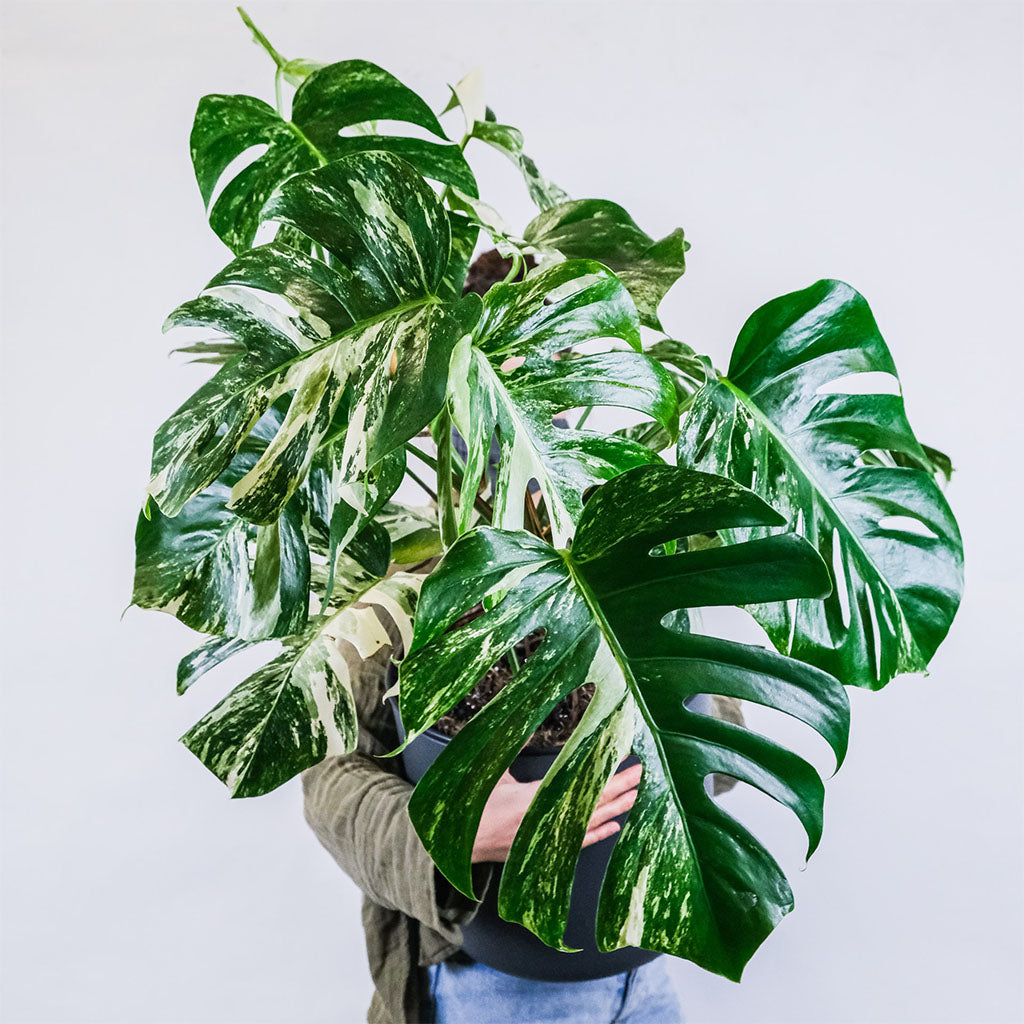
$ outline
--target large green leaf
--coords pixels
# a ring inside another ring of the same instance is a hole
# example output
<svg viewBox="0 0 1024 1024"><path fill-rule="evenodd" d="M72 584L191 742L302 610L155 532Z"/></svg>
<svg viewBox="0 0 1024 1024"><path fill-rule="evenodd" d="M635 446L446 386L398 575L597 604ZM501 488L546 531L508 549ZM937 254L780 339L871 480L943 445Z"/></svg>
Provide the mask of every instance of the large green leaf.
<svg viewBox="0 0 1024 1024"><path fill-rule="evenodd" d="M722 473L752 488L786 516L790 526L812 543L832 569L836 588L825 602L797 600L786 605L752 605L750 609L779 649L833 673L845 683L879 689L899 673L923 671L951 625L963 588L962 544L957 524L934 478L933 458L920 446L908 422L893 361L864 297L843 282L825 279L804 290L773 299L750 316L737 339L727 375L717 375L708 363L708 381L695 398L678 445L678 463ZM731 530L732 540L765 534L765 528Z"/></svg>
<svg viewBox="0 0 1024 1024"><path fill-rule="evenodd" d="M209 206L215 189L231 163L253 146L266 146L265 151L235 175L224 186L210 210L211 227L236 254L250 248L261 219L261 210L274 191L293 174L366 150L388 150L413 164L422 175L476 195L475 179L459 147L448 142L433 113L419 97L384 70L366 61L352 60L326 65L305 76L294 97L290 122L263 101L247 95L207 95L199 103L190 140L192 160L204 203ZM437 143L412 138L362 134L340 135L342 130L376 120L403 122L423 127L445 142Z"/></svg>
<svg viewBox="0 0 1024 1024"><path fill-rule="evenodd" d="M682 631L680 609L823 596L830 589L827 569L811 546L792 533L715 548L664 555L664 544L711 530L781 524L782 518L753 493L724 478L661 464L636 468L599 487L584 508L571 550L556 550L526 532L479 528L458 539L423 586L411 649L400 668L400 706L408 736L415 737L459 700L497 659L534 630L544 630L543 641L497 696L454 737L413 793L409 812L432 858L456 887L472 897L471 852L483 807L495 783L557 702L588 679L596 685L594 700L542 784L517 834L502 876L498 907L503 917L521 922L551 945L561 947L575 862L592 811L608 778L632 747L644 764L639 796L615 849L601 892L597 940L604 951L628 945L671 952L736 980L754 950L792 906L792 893L778 865L747 830L708 797L705 776L718 772L746 781L794 811L807 833L809 857L821 834L823 787L817 772L805 761L761 734L689 711L683 702L699 692L740 697L782 711L808 724L827 740L841 763L848 735L848 704L842 684L824 672L766 649ZM454 629L453 624L480 601L486 613Z"/></svg>
<svg viewBox="0 0 1024 1024"><path fill-rule="evenodd" d="M352 697L349 663L337 644L350 644L359 658L369 657L390 641L377 610L407 631L421 578L399 572L383 580L350 563L335 588L333 605L324 615L314 618L302 633L284 639L282 652L241 683L180 738L183 743L230 789L233 798L264 795L324 758L349 752L355 745L358 727Z"/></svg>
<svg viewBox="0 0 1024 1024"><path fill-rule="evenodd" d="M304 232L332 253L332 267L275 241L244 254L213 279L202 295L176 309L167 324L210 328L245 346L156 431L149 492L166 515L174 516L223 471L260 416L278 397L293 394L283 424L257 463L233 486L229 508L257 523L274 522L303 479L315 452L330 430L343 396L348 395L347 429L339 462L342 478L356 482L382 458L410 438L434 417L443 401L448 360L455 342L468 331L480 311L477 296L446 304L435 294L447 265L450 243L447 217L433 191L405 161L383 152L366 152L290 179L269 205L269 216ZM397 372L391 376L392 357L397 357Z"/></svg>
<svg viewBox="0 0 1024 1024"><path fill-rule="evenodd" d="M296 495L287 503L277 521L258 526L236 515L229 507L232 487L254 467L281 424L281 414L273 407L266 412L227 467L213 483L187 501L175 517L164 515L158 508L139 513L135 537L136 550L132 605L168 612L198 632L248 639L286 636L306 627L310 582L310 555L307 540L309 503L306 495ZM195 670L193 666L186 674L191 680Z"/></svg>
<svg viewBox="0 0 1024 1024"><path fill-rule="evenodd" d="M387 569L390 544L387 532L372 521L400 484L405 472L404 451L399 450L382 459L356 492L337 469L344 442L344 428L324 442L315 454L308 477L273 523L258 527L229 509L232 485L252 469L282 425L286 399L267 411L219 479L188 501L176 517L168 517L156 509L140 513L136 530L136 563L132 604L173 614L194 629L220 637L254 641L297 633L306 627L311 587L322 605L329 601L341 550L358 564L382 576ZM200 648L179 665L179 690L185 690L197 677L242 647L211 643L208 652ZM311 554L322 559L323 573L313 573ZM362 498L362 509L352 506Z"/></svg>
<svg viewBox="0 0 1024 1024"><path fill-rule="evenodd" d="M666 293L685 270L685 253L690 247L680 228L658 241L643 232L623 207L607 200L585 199L562 202L544 210L525 228L525 240L541 249L555 249L567 258L588 258L602 263L614 270L630 291L645 326L661 329L656 309Z"/></svg>
<svg viewBox="0 0 1024 1024"><path fill-rule="evenodd" d="M536 479L542 489L556 544L565 542L582 508L582 493L590 486L655 457L644 446L622 437L553 426L553 416L572 407L615 406L635 409L674 429L676 403L672 380L659 364L637 351L605 351L572 357L563 350L597 339L617 339L639 349L639 327L634 306L625 288L609 270L592 261L574 260L559 264L518 283L493 286L483 298L483 312L472 337L463 338L453 354L450 384L454 422L467 444L468 453L461 507L461 530L468 529L477 485L486 469L495 433L501 445L492 524L513 529L523 524L523 502L529 480Z"/></svg>

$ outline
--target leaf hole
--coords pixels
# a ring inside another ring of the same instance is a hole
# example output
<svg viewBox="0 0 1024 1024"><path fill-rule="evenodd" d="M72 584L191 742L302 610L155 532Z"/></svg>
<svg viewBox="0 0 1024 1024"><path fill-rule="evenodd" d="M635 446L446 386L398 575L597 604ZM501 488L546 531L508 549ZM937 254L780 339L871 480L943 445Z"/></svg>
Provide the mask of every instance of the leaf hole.
<svg viewBox="0 0 1024 1024"><path fill-rule="evenodd" d="M881 638L873 591L869 588L864 592L869 615L870 627L870 635L867 639L872 651L873 658L874 676L875 681L881 680Z"/></svg>
<svg viewBox="0 0 1024 1024"><path fill-rule="evenodd" d="M219 177L211 194L207 208L212 210L226 187L243 171L262 157L269 150L269 145L265 143L255 143L244 150L227 165Z"/></svg>
<svg viewBox="0 0 1024 1024"><path fill-rule="evenodd" d="M925 523L916 517L903 515L891 515L880 518L877 525L884 530L903 533L909 533L932 539L937 539L937 534Z"/></svg>
<svg viewBox="0 0 1024 1024"><path fill-rule="evenodd" d="M343 138L375 136L414 138L443 145L444 141L420 125L400 120L379 119L379 120L362 122L339 129L338 136Z"/></svg>
<svg viewBox="0 0 1024 1024"><path fill-rule="evenodd" d="M893 374L882 371L867 371L847 374L819 386L815 391L816 395L844 394L851 395L886 394L898 396L902 394L898 378Z"/></svg>
<svg viewBox="0 0 1024 1024"><path fill-rule="evenodd" d="M710 449L714 436L714 424L709 422L706 427L704 436L700 439L696 453L692 460L691 465L697 466L705 459Z"/></svg>
<svg viewBox="0 0 1024 1024"><path fill-rule="evenodd" d="M858 454L854 460L854 464L859 467L872 466L876 466L895 467L896 463L889 451L882 449L866 449Z"/></svg>
<svg viewBox="0 0 1024 1024"><path fill-rule="evenodd" d="M838 529L833 527L831 542L831 552L832 572L835 589L834 595L840 606L842 624L844 631L848 629L851 619L849 592L849 582L841 544Z"/></svg>

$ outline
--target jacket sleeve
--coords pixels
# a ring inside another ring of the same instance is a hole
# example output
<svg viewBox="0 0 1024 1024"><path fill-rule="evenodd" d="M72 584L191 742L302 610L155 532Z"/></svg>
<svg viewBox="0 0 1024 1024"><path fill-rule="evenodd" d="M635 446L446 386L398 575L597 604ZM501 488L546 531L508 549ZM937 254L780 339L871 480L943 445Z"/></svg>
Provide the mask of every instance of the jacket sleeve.
<svg viewBox="0 0 1024 1024"><path fill-rule="evenodd" d="M305 819L325 849L370 900L388 909L400 911L455 941L461 941L455 926L469 920L480 906L454 889L438 872L413 827L407 810L413 786L399 775L397 759L380 756L397 747L398 737L389 706L383 703L386 670L394 647L388 644L366 657L342 640L337 644L349 667L360 730L358 748L350 754L330 757L302 773ZM491 873L488 868L481 864L476 889L481 897ZM398 638L390 631L394 644Z"/></svg>

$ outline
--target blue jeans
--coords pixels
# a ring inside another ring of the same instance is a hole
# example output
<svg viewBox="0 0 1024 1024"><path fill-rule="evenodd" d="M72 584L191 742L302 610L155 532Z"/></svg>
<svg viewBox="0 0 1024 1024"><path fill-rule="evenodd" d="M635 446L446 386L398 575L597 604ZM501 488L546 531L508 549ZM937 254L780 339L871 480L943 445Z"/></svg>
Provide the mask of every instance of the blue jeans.
<svg viewBox="0 0 1024 1024"><path fill-rule="evenodd" d="M512 976L477 962L448 961L428 968L435 1024L684 1024L680 1006L669 979L664 957L660 957L635 969L617 975L588 981L562 982L540 981Z"/></svg>

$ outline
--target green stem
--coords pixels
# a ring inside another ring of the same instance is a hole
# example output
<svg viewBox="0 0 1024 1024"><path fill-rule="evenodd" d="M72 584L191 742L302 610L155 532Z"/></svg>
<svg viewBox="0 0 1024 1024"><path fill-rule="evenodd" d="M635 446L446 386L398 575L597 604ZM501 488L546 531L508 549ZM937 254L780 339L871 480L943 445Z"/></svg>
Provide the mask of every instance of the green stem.
<svg viewBox="0 0 1024 1024"><path fill-rule="evenodd" d="M281 86L282 78L282 70L279 66L275 73L275 104L278 116L285 120L283 110L283 99Z"/></svg>
<svg viewBox="0 0 1024 1024"><path fill-rule="evenodd" d="M411 442L406 442L405 447L406 451L412 454L437 473L438 462ZM456 452L452 450L452 459L454 464L453 477L462 492L464 485L464 468L461 463ZM474 507L486 517L488 522L493 521L493 509L491 505L477 494L474 498Z"/></svg>
<svg viewBox="0 0 1024 1024"><path fill-rule="evenodd" d="M507 651L507 658L510 664L513 674L517 674L521 666L517 655L514 646Z"/></svg>
<svg viewBox="0 0 1024 1024"><path fill-rule="evenodd" d="M453 544L458 535L458 530L453 499L452 454L452 429L451 416L446 403L439 417L437 436L438 462L437 471L437 482L440 532L443 546L446 550Z"/></svg>
<svg viewBox="0 0 1024 1024"><path fill-rule="evenodd" d="M513 253L512 260L512 265L508 273L503 280L503 284L514 280L518 275L522 267L523 261L522 254L517 250Z"/></svg>
<svg viewBox="0 0 1024 1024"><path fill-rule="evenodd" d="M581 429L590 415L593 412L594 406L587 406L577 423L575 429Z"/></svg>
<svg viewBox="0 0 1024 1024"><path fill-rule="evenodd" d="M281 55L272 45L266 37L256 26L245 10L241 6L237 6L237 10L243 21L253 34L254 39L272 58L279 69L283 68L287 62Z"/></svg>
<svg viewBox="0 0 1024 1024"><path fill-rule="evenodd" d="M405 447L408 452L412 453L432 469L437 470L437 460L428 454L411 442L406 442ZM460 478L463 475L465 466L460 456L453 448L451 453L454 475Z"/></svg>
<svg viewBox="0 0 1024 1024"><path fill-rule="evenodd" d="M407 452L411 453L436 473L438 464L436 459L423 451L411 442L406 442L404 446Z"/></svg>

